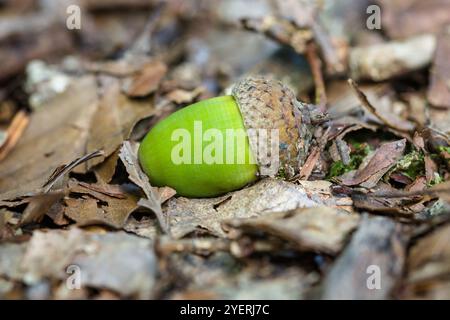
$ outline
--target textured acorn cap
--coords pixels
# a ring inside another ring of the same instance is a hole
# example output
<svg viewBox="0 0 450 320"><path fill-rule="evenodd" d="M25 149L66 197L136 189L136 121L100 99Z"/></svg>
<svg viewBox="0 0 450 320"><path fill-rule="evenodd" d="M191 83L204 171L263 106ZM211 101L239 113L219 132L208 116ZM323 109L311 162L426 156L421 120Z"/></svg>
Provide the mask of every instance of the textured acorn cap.
<svg viewBox="0 0 450 320"><path fill-rule="evenodd" d="M293 91L279 81L259 77L242 79L233 87L232 94L236 100L242 115L247 132L254 132L257 138L249 136L251 150L255 156L260 169L260 175L281 175L289 179L298 173L308 154L308 150L312 139L312 128L309 109L307 105L297 100ZM265 129L269 138L273 129L278 130L278 146L272 145L266 148L278 148L279 155L278 162L274 164L270 152L258 152L258 141L270 141L276 144L277 140L261 140L261 134L259 129ZM271 170L263 170L271 166ZM277 170L272 169L275 164Z"/></svg>

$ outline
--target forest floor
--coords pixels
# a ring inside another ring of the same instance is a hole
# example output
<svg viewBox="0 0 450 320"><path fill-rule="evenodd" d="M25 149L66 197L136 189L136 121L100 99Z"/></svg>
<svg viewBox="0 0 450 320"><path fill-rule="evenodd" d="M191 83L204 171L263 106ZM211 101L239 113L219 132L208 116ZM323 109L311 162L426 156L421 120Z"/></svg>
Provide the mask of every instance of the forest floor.
<svg viewBox="0 0 450 320"><path fill-rule="evenodd" d="M0 1L0 299L450 299L450 15L450 1L435 0L321 1L303 0L163 1L152 0L50 1ZM219 197L197 199L182 197L169 187L153 187L141 170L135 150L149 129L168 115L192 103L224 94L237 80L250 75L259 75L280 80L293 90L298 99L327 114L327 120L315 127L314 140L305 162L294 179L267 178Z"/></svg>

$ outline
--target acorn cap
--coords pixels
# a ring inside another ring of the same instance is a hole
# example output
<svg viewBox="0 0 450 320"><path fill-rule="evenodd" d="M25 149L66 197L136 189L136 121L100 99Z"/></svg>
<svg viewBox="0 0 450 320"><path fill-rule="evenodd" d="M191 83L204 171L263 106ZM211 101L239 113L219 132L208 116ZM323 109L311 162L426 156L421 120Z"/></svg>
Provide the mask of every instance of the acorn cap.
<svg viewBox="0 0 450 320"><path fill-rule="evenodd" d="M279 175L290 178L297 174L306 159L312 138L312 128L310 112L307 105L297 100L293 91L279 81L258 77L244 79L235 84L232 90L232 94L236 100L249 136L250 147L259 166L259 173L263 176L272 176Z"/></svg>

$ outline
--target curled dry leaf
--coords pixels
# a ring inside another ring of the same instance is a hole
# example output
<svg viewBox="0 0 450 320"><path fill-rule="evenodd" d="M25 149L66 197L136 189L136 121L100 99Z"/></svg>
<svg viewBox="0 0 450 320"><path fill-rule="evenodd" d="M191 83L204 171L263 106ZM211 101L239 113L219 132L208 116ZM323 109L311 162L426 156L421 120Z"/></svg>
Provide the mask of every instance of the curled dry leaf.
<svg viewBox="0 0 450 320"><path fill-rule="evenodd" d="M351 200L347 198L336 198L332 196L330 189L331 183L324 181L312 181L299 185L271 178L260 180L254 185L218 198L203 199L173 198L168 201L164 207L165 214L170 216L171 230L173 237L180 238L192 232L202 230L217 236L223 237L227 236L221 225L224 220L236 218L248 218L262 216L272 212L282 212L299 208L323 205L336 206L345 206L351 204Z"/></svg>
<svg viewBox="0 0 450 320"><path fill-rule="evenodd" d="M356 171L355 175L350 178L344 178L341 183L348 186L359 185L366 188L371 188L375 186L382 177L400 158L403 154L406 144L406 140L402 139L394 142L386 143L380 146L366 165Z"/></svg>
<svg viewBox="0 0 450 320"><path fill-rule="evenodd" d="M135 143L131 143L130 141L125 141L120 150L119 156L125 166L129 176L129 179L141 188L146 196L146 199L142 199L137 203L141 206L150 209L157 217L161 227L164 232L169 233L169 224L167 220L167 215L164 214L161 207L161 197L151 185L148 177L142 170L138 161L137 152L139 145Z"/></svg>
<svg viewBox="0 0 450 320"><path fill-rule="evenodd" d="M44 216L51 208L54 205L63 198L65 192L58 191L54 192L40 194L30 197L29 202L21 217L20 224L23 225L34 222L40 222Z"/></svg>
<svg viewBox="0 0 450 320"><path fill-rule="evenodd" d="M415 196L399 198L379 198L367 196L372 193L361 193L353 192L352 197L354 207L360 210L372 212L378 212L386 214L391 214L397 218L406 218L410 221L414 221L417 217L416 213L420 213L423 209L421 197ZM392 193L398 190L387 184L380 182L373 188L373 192L382 192L386 194Z"/></svg>
<svg viewBox="0 0 450 320"><path fill-rule="evenodd" d="M53 189L59 189L65 187L65 183L59 183L56 188L55 186L61 179L66 178L67 181L67 174L81 164L94 158L102 156L104 154L103 150L98 150L78 158L70 162L69 164L63 165L55 169L55 170L42 187L41 192L46 193Z"/></svg>
<svg viewBox="0 0 450 320"><path fill-rule="evenodd" d="M223 222L226 226L240 230L245 233L252 232L264 232L288 241L297 249L303 251L310 251L321 252L334 255L338 253L342 248L349 233L356 228L359 220L359 215L355 214L351 214L344 210L327 207L313 207L315 208L297 209L290 211L267 214L258 218L235 219Z"/></svg>
<svg viewBox="0 0 450 320"><path fill-rule="evenodd" d="M84 195L80 198L65 198L66 207L64 213L67 217L75 221L80 226L84 226L96 224L102 224L119 229L124 226L129 216L137 207L138 196L132 192L134 191L127 186L109 185L105 186L92 184L80 183L72 180L69 184L69 189L72 196L75 194Z"/></svg>

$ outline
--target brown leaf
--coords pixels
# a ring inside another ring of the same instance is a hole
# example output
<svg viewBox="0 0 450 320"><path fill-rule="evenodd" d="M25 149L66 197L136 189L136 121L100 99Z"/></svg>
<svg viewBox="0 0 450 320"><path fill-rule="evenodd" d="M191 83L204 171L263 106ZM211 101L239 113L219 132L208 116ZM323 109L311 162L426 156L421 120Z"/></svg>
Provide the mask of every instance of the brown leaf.
<svg viewBox="0 0 450 320"><path fill-rule="evenodd" d="M123 81L122 87L125 94L131 97L141 97L149 95L153 92L158 88L161 81L165 75L167 71L167 66L162 62L158 60L154 60L149 62L142 67L133 77L128 78Z"/></svg>
<svg viewBox="0 0 450 320"><path fill-rule="evenodd" d="M413 221L415 217L414 213L418 213L414 206L420 198L416 200L414 197L394 198L385 197L381 198L370 197L371 193L363 194L365 193L352 193L352 198L354 207L360 210L372 212L380 212L386 214L391 214L397 217L409 218ZM397 192L397 189L394 188L387 184L380 182L373 189L377 192L382 192L386 194ZM422 207L419 211L423 210Z"/></svg>
<svg viewBox="0 0 450 320"><path fill-rule="evenodd" d="M99 182L107 183L111 182L112 179L116 171L117 162L119 158L119 151L118 149L114 152L101 163L94 167L93 171L94 171L96 177Z"/></svg>
<svg viewBox="0 0 450 320"><path fill-rule="evenodd" d="M123 228L125 231L133 233L141 237L148 238L153 240L160 234L157 222L153 217L146 216L142 217L139 221L132 216L130 216Z"/></svg>
<svg viewBox="0 0 450 320"><path fill-rule="evenodd" d="M299 173L299 179L308 180L308 179L317 163L320 157L321 153L321 151L319 147L313 147L309 155L301 169Z"/></svg>
<svg viewBox="0 0 450 320"><path fill-rule="evenodd" d="M406 139L383 144L377 149L367 165L361 168L356 172L355 176L349 179L343 179L342 184L349 186L356 185L360 185L366 188L374 187L385 173L398 161L403 154L406 144Z"/></svg>
<svg viewBox="0 0 450 320"><path fill-rule="evenodd" d="M110 185L106 186L102 185L93 185L71 181L69 184L70 192L73 193L87 195L83 198L68 198L64 200L66 204L65 215L78 223L76 224L82 226L97 224L102 224L119 229L124 226L129 216L137 207L138 196L134 195L131 190L127 190L125 186Z"/></svg>
<svg viewBox="0 0 450 320"><path fill-rule="evenodd" d="M58 191L60 192L55 192L39 194L35 196L33 196L29 199L29 203L22 215L21 219L20 224L23 225L33 222L39 222L55 203L59 201L64 196L64 192Z"/></svg>
<svg viewBox="0 0 450 320"><path fill-rule="evenodd" d="M149 209L154 212L164 232L168 233L170 232L169 225L167 218L163 213L161 206L161 201L160 196L150 184L148 176L141 169L137 156L138 144L125 141L120 150L119 156L125 166L129 176L129 179L141 188L144 192L146 196L146 199L141 199L138 204Z"/></svg>
<svg viewBox="0 0 450 320"><path fill-rule="evenodd" d="M103 76L100 80L102 84L101 89L102 93L96 113L93 117L86 148L89 153L95 150L104 150L104 158L94 159L90 161L83 167L79 167L77 172L81 173L85 173L93 167L103 162L105 158L116 152L124 140L128 139L135 124L140 120L148 117L154 113L153 102L147 99L139 100L133 100L124 95L120 90L120 81L115 78Z"/></svg>
<svg viewBox="0 0 450 320"><path fill-rule="evenodd" d="M223 222L227 226L239 229L245 232L258 232L262 231L288 241L301 251L316 251L334 255L338 253L342 248L348 234L357 226L359 219L359 215L355 214L350 214L344 210L335 209L330 207L314 207L316 208L298 209L286 212L268 214L258 218L236 219Z"/></svg>
<svg viewBox="0 0 450 320"><path fill-rule="evenodd" d="M64 215L65 207L62 202L63 201L60 201L56 203L47 211L46 215L54 222L52 223L54 223L59 226L65 226L70 224L72 222Z"/></svg>
<svg viewBox="0 0 450 320"><path fill-rule="evenodd" d="M192 103L196 97L200 95L204 90L202 87L197 87L197 88L191 91L189 91L181 89L175 89L166 94L166 98L173 102L177 104L188 103Z"/></svg>
<svg viewBox="0 0 450 320"><path fill-rule="evenodd" d="M85 146L92 117L97 108L97 91L94 77L87 76L80 78L75 82L62 94L56 97L31 115L30 124L14 149L2 162L0 168L0 199L12 199L34 191L43 186L54 169L79 157L85 153Z"/></svg>
<svg viewBox="0 0 450 320"><path fill-rule="evenodd" d="M332 196L330 189L331 183L324 181L302 181L302 186L276 179L268 178L260 181L254 185L221 197L205 199L172 198L164 205L164 212L170 218L172 237L181 238L194 231L205 230L214 235L222 237L227 236L221 225L222 221L226 219L258 217L273 212L282 212L299 208L323 205L333 206L348 205L348 201L344 198L339 199Z"/></svg>
<svg viewBox="0 0 450 320"><path fill-rule="evenodd" d="M438 168L436 164L431 158L429 155L425 155L424 160L425 172L427 184L428 183L430 184L435 178L435 174L439 173L438 172Z"/></svg>
<svg viewBox="0 0 450 320"><path fill-rule="evenodd" d="M415 125L411 122L402 119L391 113L387 115L370 103L365 94L359 89L357 85L353 80L349 79L348 81L358 98L361 104L364 108L389 127L396 130L407 132L409 132L415 129Z"/></svg>
<svg viewBox="0 0 450 320"><path fill-rule="evenodd" d="M104 153L101 149L93 152L76 159L72 161L66 165L62 165L55 169L55 170L42 187L41 192L45 193L49 192L51 189L55 189L55 184L62 178L68 179L67 174L81 164L94 158L102 156ZM64 188L66 183L59 183L63 185L58 187Z"/></svg>
<svg viewBox="0 0 450 320"><path fill-rule="evenodd" d="M126 194L125 194L123 189L118 185L95 184L91 184L83 182L77 182L77 183L80 187L88 189L97 193L97 192L111 197L120 199L124 199L126 198Z"/></svg>

